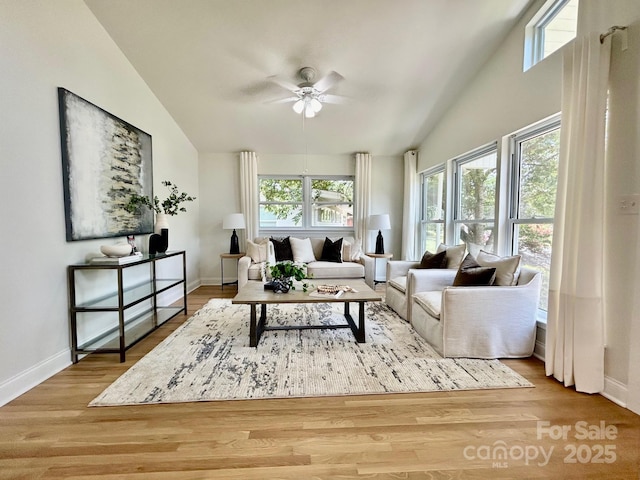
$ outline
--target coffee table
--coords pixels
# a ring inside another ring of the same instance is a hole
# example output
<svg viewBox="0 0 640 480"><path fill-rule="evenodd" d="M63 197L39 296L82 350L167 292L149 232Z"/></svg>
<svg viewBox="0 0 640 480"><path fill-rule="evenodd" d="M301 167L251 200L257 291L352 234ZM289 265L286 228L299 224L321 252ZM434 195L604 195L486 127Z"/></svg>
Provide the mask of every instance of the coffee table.
<svg viewBox="0 0 640 480"><path fill-rule="evenodd" d="M232 304L244 304L250 306L250 346L256 348L263 332L273 330L331 329L346 328L351 328L357 342L365 343L365 302L382 301L382 297L361 280L351 279L323 280L306 281L313 286L307 292L303 292L300 285L296 285L296 289L284 294L277 294L272 291L264 289L264 285L260 282L251 281L241 288L238 293L232 300ZM303 303L344 303L344 314L347 324L325 325L285 325L271 326L267 325L267 304L301 304ZM315 289L315 285L347 285L354 289L354 292L346 292L339 296L329 295L318 296ZM359 307L358 323L357 327L349 308L350 303L358 303ZM261 307L260 318L257 317L257 305Z"/></svg>

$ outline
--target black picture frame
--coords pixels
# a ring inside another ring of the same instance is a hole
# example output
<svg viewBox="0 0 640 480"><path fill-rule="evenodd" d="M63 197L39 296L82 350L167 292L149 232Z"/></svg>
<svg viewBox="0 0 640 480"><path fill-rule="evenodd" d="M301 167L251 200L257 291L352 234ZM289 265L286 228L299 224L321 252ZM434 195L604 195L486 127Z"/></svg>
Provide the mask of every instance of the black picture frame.
<svg viewBox="0 0 640 480"><path fill-rule="evenodd" d="M149 209L142 209L139 214L132 214L123 209L133 193L153 198L152 138L149 134L60 86L58 91L66 232L66 241L73 241L153 233L153 212Z"/></svg>

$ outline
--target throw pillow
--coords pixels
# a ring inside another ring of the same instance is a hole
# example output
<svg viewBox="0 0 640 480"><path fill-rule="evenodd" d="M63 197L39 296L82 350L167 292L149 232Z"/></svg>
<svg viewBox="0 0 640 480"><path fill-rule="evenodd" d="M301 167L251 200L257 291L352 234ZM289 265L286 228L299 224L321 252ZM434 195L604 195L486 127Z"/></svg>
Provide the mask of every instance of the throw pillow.
<svg viewBox="0 0 640 480"><path fill-rule="evenodd" d="M276 262L284 261L288 260L293 261L293 255L290 242L290 237L286 237L281 239L276 239L272 237L270 239L274 247L275 256Z"/></svg>
<svg viewBox="0 0 640 480"><path fill-rule="evenodd" d="M496 273L496 268L490 267L483 267L478 264L471 254L467 254L459 268L453 283L453 286L486 286L492 284Z"/></svg>
<svg viewBox="0 0 640 480"><path fill-rule="evenodd" d="M267 261L267 243L255 243L247 239L247 255L251 257L253 263L259 263Z"/></svg>
<svg viewBox="0 0 640 480"><path fill-rule="evenodd" d="M349 258L349 261L356 261L356 262L362 257L363 253L361 243L359 240L355 240L351 245L351 250Z"/></svg>
<svg viewBox="0 0 640 480"><path fill-rule="evenodd" d="M310 238L298 239L300 238L290 237L290 241L293 257L293 261L297 263L305 263L314 262L316 259L313 251L312 244Z"/></svg>
<svg viewBox="0 0 640 480"><path fill-rule="evenodd" d="M335 241L335 242L326 237L324 243L321 258L320 260L330 262L338 263L342 263L342 249L343 239L341 238Z"/></svg>
<svg viewBox="0 0 640 480"><path fill-rule="evenodd" d="M446 251L434 254L428 251L426 251L422 257L419 268L422 269L439 269L446 268L447 264Z"/></svg>
<svg viewBox="0 0 640 480"><path fill-rule="evenodd" d="M462 244L453 246L450 245L440 244L437 249L436 254L446 250L447 264L446 268L459 268L464 258L465 253L466 249L466 244Z"/></svg>
<svg viewBox="0 0 640 480"><path fill-rule="evenodd" d="M520 272L521 255L503 257L481 250L476 258L478 264L485 267L496 267L496 275L494 285L499 286L512 286L517 284Z"/></svg>

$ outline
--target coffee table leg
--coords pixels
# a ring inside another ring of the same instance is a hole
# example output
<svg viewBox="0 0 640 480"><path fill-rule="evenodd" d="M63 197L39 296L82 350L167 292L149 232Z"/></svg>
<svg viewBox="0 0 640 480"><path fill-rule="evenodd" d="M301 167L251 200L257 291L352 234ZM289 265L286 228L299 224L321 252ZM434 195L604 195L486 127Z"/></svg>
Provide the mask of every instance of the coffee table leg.
<svg viewBox="0 0 640 480"><path fill-rule="evenodd" d="M250 304L250 347L256 347L258 342L259 337L257 330L257 325L256 304Z"/></svg>
<svg viewBox="0 0 640 480"><path fill-rule="evenodd" d="M360 343L364 343L366 341L365 338L365 302L359 302L359 332L356 340Z"/></svg>

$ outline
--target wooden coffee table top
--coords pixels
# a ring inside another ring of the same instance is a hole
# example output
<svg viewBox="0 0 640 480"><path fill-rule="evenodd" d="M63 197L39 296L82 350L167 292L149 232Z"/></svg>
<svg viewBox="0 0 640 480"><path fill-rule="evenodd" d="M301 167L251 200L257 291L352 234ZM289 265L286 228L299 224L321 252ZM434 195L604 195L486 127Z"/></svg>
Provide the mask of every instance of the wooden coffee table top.
<svg viewBox="0 0 640 480"><path fill-rule="evenodd" d="M346 292L338 297L331 295L315 296L310 294L316 292L315 287L309 287L308 292L302 292L302 282L293 282L296 289L284 294L277 294L270 290L265 290L262 282L255 281L251 281L241 288L238 293L232 300L232 304L275 304L298 303L362 302L373 301L381 301L382 297L367 285L363 280L353 279L319 279L317 280L306 280L306 282L313 286L318 285L347 285L353 288L357 292Z"/></svg>

